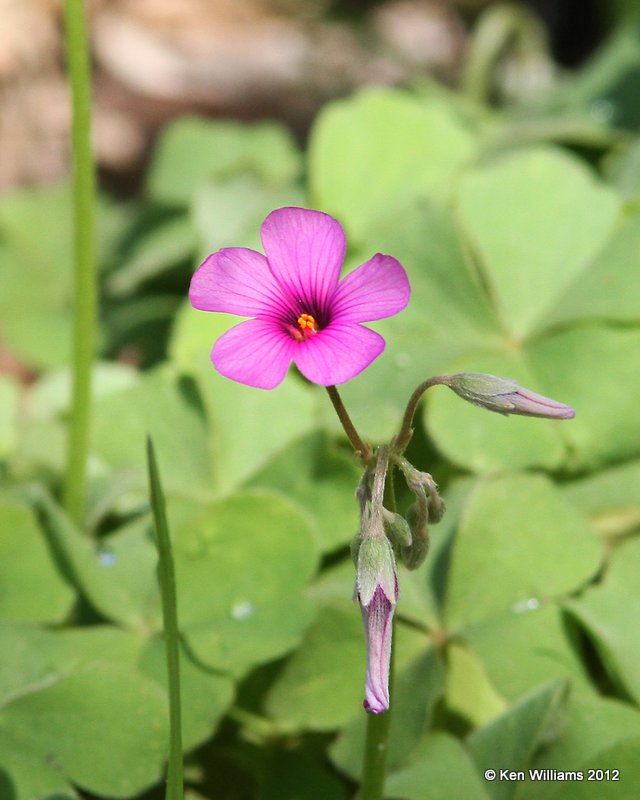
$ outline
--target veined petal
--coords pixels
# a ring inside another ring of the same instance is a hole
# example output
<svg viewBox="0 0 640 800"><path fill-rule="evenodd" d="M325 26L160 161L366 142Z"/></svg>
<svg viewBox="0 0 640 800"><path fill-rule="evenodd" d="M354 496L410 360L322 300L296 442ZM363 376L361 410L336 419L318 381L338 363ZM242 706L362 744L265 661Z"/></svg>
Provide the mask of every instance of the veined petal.
<svg viewBox="0 0 640 800"><path fill-rule="evenodd" d="M300 301L309 309L326 309L337 286L346 248L346 238L340 223L332 217L322 212L301 208L287 207L271 212L261 227L261 238L271 271L291 299Z"/></svg>
<svg viewBox="0 0 640 800"><path fill-rule="evenodd" d="M347 275L340 283L336 291L331 304L332 318L352 322L363 322L381 319L394 315L406 307L410 297L410 286L405 270L395 258L379 253Z"/></svg>
<svg viewBox="0 0 640 800"><path fill-rule="evenodd" d="M367 663L364 707L367 712L376 714L386 712L389 707L389 675L392 640L392 621L395 607L386 596L381 586L375 592L370 604L361 608L364 626L367 650Z"/></svg>
<svg viewBox="0 0 640 800"><path fill-rule="evenodd" d="M267 260L264 255L247 248L224 248L210 255L195 272L191 281L189 295L192 306L201 310L223 312L246 316L281 316L286 306L286 302L278 285L269 268Z"/></svg>
<svg viewBox="0 0 640 800"><path fill-rule="evenodd" d="M230 329L217 340L211 354L211 360L218 371L227 378L258 388L271 389L280 384L284 378L292 359L293 352L297 343L282 330L278 324L269 320L256 319L243 322Z"/></svg>
<svg viewBox="0 0 640 800"><path fill-rule="evenodd" d="M325 386L343 383L354 377L367 367L384 350L385 342L382 336L369 329L353 323L344 324L339 322L330 325L311 338L297 344L293 355L293 359L300 371L306 378L314 383Z"/></svg>

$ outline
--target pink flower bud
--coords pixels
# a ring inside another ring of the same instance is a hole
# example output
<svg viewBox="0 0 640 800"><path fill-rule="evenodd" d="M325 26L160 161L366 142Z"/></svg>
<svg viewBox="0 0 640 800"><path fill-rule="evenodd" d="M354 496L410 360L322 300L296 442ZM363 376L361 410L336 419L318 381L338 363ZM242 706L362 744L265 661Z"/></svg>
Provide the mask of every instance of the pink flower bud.
<svg viewBox="0 0 640 800"><path fill-rule="evenodd" d="M443 377L442 381L462 398L485 409L507 415L512 414L535 417L558 419L570 419L575 417L575 410L569 406L519 386L514 380L484 373L459 373Z"/></svg>
<svg viewBox="0 0 640 800"><path fill-rule="evenodd" d="M392 640L392 621L398 597L398 586L395 561L392 548L387 538L383 535L364 539L361 543L358 556L356 591L361 608L367 648L367 666L364 707L367 712L376 714L385 712L389 706L389 674Z"/></svg>

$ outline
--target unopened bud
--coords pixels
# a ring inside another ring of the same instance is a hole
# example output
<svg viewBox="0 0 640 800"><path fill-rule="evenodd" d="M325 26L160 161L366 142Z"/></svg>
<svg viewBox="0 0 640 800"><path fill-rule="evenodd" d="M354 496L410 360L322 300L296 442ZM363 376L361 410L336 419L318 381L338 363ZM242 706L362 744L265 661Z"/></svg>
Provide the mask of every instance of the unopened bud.
<svg viewBox="0 0 640 800"><path fill-rule="evenodd" d="M398 597L398 587L395 562L391 546L385 535L366 538L361 541L358 556L356 587L356 593L360 604L365 633L367 654L367 667L364 708L370 713L382 713L389 708L389 670L392 640L392 621Z"/></svg>
<svg viewBox="0 0 640 800"><path fill-rule="evenodd" d="M412 571L418 568L425 561L429 548L429 536L421 539L415 538L410 547L402 548L401 554L402 562L408 570Z"/></svg>
<svg viewBox="0 0 640 800"><path fill-rule="evenodd" d="M507 415L512 414L535 417L558 419L569 419L575 417L575 410L569 406L519 386L516 381L503 377L480 373L460 373L446 376L442 381L461 397L469 402L485 409Z"/></svg>
<svg viewBox="0 0 640 800"><path fill-rule="evenodd" d="M429 503L429 521L434 524L440 521L444 515L445 511L445 504L439 494L437 485L429 473L421 472L423 485L428 495Z"/></svg>
<svg viewBox="0 0 640 800"><path fill-rule="evenodd" d="M401 548L401 558L408 570L415 570L422 564L428 554L429 544L429 537L428 526L429 518L427 501L423 489L421 494L416 494L416 502L409 507L406 514L407 522L410 527L412 538L411 545Z"/></svg>
<svg viewBox="0 0 640 800"><path fill-rule="evenodd" d="M406 519L399 514L383 509L383 516L385 532L395 549L401 547L411 546L412 536L409 524Z"/></svg>

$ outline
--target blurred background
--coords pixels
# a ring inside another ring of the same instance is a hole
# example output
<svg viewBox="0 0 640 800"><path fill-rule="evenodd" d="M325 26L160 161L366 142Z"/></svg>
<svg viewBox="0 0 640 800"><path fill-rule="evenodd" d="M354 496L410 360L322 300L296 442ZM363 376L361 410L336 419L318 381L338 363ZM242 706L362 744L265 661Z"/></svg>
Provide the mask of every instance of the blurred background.
<svg viewBox="0 0 640 800"><path fill-rule="evenodd" d="M134 194L156 134L169 119L186 112L248 120L281 118L302 140L322 103L367 84L396 84L428 74L450 85L460 85L471 33L481 15L497 3L485 0L304 0L89 0L95 95L94 137L96 156L104 181L120 194ZM0 190L55 181L68 173L69 112L61 33L62 0L0 0ZM622 19L637 6L635 0L527 0L521 5L539 20L550 61L543 70L540 64L517 65L517 54L504 62L501 77L503 94L520 95L537 82L551 80L550 73L576 69L588 59Z"/></svg>
<svg viewBox="0 0 640 800"><path fill-rule="evenodd" d="M170 122L188 115L223 120L280 123L298 149L305 152L313 122L323 105L367 86L441 85L471 102L464 113L478 119L489 109L505 110L504 120L524 122L523 131L509 133L513 141L546 140L569 146L596 165L613 152L621 130L631 133L640 128L640 43L637 0L528 0L518 3L477 0L306 0L89 0L89 13L94 91L93 140L105 210L101 254L103 319L114 310L119 315L102 344L102 353L145 365L165 355L161 342L179 297L184 294L194 256L194 239L188 244L184 226L166 230L174 258L148 250L149 261L141 267L137 243L151 228L161 228L188 199L187 192L155 192L154 162L185 158L193 143L179 145L167 156L162 141ZM68 179L70 167L70 115L62 36L62 0L0 0L0 197L7 197L25 188L58 186ZM0 371L28 377L30 369L62 364L63 344L56 349L58 323L52 322L52 342L38 355L23 322L9 319L17 313L10 268L0 261L0 360ZM163 286L143 285L162 294L162 304L123 312L121 300L154 276L163 276ZM134 259L138 275L115 292L106 275ZM11 253L14 223L0 210L0 260L5 244ZM68 280L58 279L57 306L69 304ZM195 133L201 149L212 153L215 142ZM25 215L43 216L48 199L28 212L26 198ZM217 177L221 180L243 165L235 164ZM66 260L60 256L58 272L68 274ZM19 236L31 237L25 220ZM199 255L212 247L203 239ZM195 147L191 171L198 170Z"/></svg>

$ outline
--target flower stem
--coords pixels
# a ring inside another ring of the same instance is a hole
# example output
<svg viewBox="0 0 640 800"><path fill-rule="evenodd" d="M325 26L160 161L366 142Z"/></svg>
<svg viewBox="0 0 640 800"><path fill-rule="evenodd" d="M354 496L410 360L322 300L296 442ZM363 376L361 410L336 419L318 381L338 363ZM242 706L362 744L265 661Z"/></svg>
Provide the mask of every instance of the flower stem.
<svg viewBox="0 0 640 800"><path fill-rule="evenodd" d="M548 48L547 37L540 20L523 3L503 2L488 7L481 15L473 33L462 77L462 89L468 96L480 102L487 102L490 98L493 74L500 59L509 49L522 53L532 53L548 57Z"/></svg>
<svg viewBox="0 0 640 800"><path fill-rule="evenodd" d="M373 477L371 502L372 506L372 514L376 513L381 514L384 503L388 496L387 479L387 473L389 466L389 445L383 445L378 450L376 465Z"/></svg>
<svg viewBox="0 0 640 800"><path fill-rule="evenodd" d="M363 763L362 781L357 800L382 800L387 769L388 749L394 681L394 648L392 647L389 668L389 690L390 702L389 709L381 714L367 714L366 734ZM390 512L395 512L395 496L393 484L393 464L390 463L384 484L384 505ZM387 464L386 457L382 454L383 458L379 459L379 464L384 460L385 469ZM393 627L392 640L395 634L395 621Z"/></svg>
<svg viewBox="0 0 640 800"><path fill-rule="evenodd" d="M435 376L430 378L419 385L412 394L407 405L400 430L393 443L393 451L398 454L402 454L406 448L413 434L412 424L416 409L421 398L425 391L435 385L446 385L449 377L445 375L443 376Z"/></svg>
<svg viewBox="0 0 640 800"><path fill-rule="evenodd" d="M67 57L72 99L72 137L74 228L74 289L75 307L73 328L72 397L69 417L67 466L65 486L65 507L71 518L80 525L82 521L85 492L87 455L89 443L91 385L91 371L94 352L97 303L97 283L95 263L95 173L90 140L91 118L90 71L84 3L80 0L65 0L65 22Z"/></svg>
<svg viewBox="0 0 640 800"><path fill-rule="evenodd" d="M166 515L165 501L152 442L149 436L147 442L147 455L151 503L153 513L158 554L158 574L161 591L168 679L170 726L169 756L167 778L166 800L182 800L184 794L182 736L179 651L180 643L177 616L176 581L172 549Z"/></svg>
<svg viewBox="0 0 640 800"><path fill-rule="evenodd" d="M358 796L358 800L382 800L386 774L389 732L391 719L391 708L382 714L368 714L365 745L362 783ZM392 650L389 675L390 689L390 697L393 690L393 648Z"/></svg>
<svg viewBox="0 0 640 800"><path fill-rule="evenodd" d="M354 426L335 386L325 387L344 430L356 453L363 461L368 461L372 454L371 447L362 440Z"/></svg>

